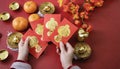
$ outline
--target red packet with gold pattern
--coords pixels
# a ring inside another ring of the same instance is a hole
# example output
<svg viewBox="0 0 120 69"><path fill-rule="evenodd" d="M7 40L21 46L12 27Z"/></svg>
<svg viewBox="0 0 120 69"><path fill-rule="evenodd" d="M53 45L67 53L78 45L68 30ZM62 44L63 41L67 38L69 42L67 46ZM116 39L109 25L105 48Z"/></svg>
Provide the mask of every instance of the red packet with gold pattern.
<svg viewBox="0 0 120 69"><path fill-rule="evenodd" d="M62 41L64 43L66 43L77 30L78 28L65 18L63 20L57 28L50 37L51 41L56 45L59 46L59 42Z"/></svg>
<svg viewBox="0 0 120 69"><path fill-rule="evenodd" d="M61 15L59 14L46 14L44 17L44 29L43 36L43 40L48 41L50 41L50 37L51 35L58 26L61 20Z"/></svg>
<svg viewBox="0 0 120 69"><path fill-rule="evenodd" d="M44 19L43 18L39 18L41 19L31 22L30 24L32 28L35 33L41 36L43 35L44 23Z"/></svg>
<svg viewBox="0 0 120 69"><path fill-rule="evenodd" d="M35 58L39 58L39 57L43 52L46 48L48 44L46 43L48 42L41 41L40 36L35 33L35 32L30 29L24 34L23 39L25 40L27 36L28 38L28 35L30 39L29 42L29 50L30 54L32 54Z"/></svg>

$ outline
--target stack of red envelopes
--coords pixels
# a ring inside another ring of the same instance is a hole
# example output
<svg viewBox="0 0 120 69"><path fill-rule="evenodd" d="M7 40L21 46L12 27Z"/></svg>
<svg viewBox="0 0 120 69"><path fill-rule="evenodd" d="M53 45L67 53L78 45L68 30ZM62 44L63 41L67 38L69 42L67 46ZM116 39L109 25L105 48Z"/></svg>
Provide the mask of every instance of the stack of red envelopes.
<svg viewBox="0 0 120 69"><path fill-rule="evenodd" d="M23 39L24 39L28 36L30 37L29 48L30 52L35 58L39 58L39 57L48 45L48 42L51 41L57 46L59 46L59 42L62 41L64 43L66 43L77 30L77 27L75 26L69 21L65 18L61 21L61 15L59 14L47 14L43 17L45 18L40 18L40 19L30 23L30 24L32 28L32 30L30 29L24 34Z"/></svg>

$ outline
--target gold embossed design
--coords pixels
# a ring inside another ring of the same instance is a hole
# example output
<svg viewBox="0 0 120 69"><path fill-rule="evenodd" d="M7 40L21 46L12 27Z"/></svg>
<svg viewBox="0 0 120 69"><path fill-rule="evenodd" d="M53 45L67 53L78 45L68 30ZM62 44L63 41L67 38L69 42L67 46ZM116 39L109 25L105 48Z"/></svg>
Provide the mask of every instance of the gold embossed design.
<svg viewBox="0 0 120 69"><path fill-rule="evenodd" d="M43 28L44 26L40 24L37 24L37 26L35 30L35 32L39 35L43 35Z"/></svg>
<svg viewBox="0 0 120 69"><path fill-rule="evenodd" d="M55 37L54 35L54 39L56 42L60 42L62 40L62 36L60 35L56 35Z"/></svg>
<svg viewBox="0 0 120 69"><path fill-rule="evenodd" d="M68 37L70 34L70 26L66 24L65 26L60 26L58 29L58 34L64 37Z"/></svg>
<svg viewBox="0 0 120 69"><path fill-rule="evenodd" d="M31 48L36 47L34 46L38 45L38 40L36 36L30 36L30 39L29 44Z"/></svg>
<svg viewBox="0 0 120 69"><path fill-rule="evenodd" d="M56 26L58 26L57 20L56 22L54 18L50 18L50 19L46 24L46 28L50 30L50 31L54 31L55 30Z"/></svg>
<svg viewBox="0 0 120 69"><path fill-rule="evenodd" d="M41 46L37 44L35 47L35 51L38 53L41 51L42 47Z"/></svg>

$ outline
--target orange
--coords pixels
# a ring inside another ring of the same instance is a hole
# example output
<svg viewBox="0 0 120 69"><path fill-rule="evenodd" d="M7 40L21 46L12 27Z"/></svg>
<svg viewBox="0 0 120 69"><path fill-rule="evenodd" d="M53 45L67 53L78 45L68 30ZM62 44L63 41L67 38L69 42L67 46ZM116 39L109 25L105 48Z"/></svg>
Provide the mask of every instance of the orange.
<svg viewBox="0 0 120 69"><path fill-rule="evenodd" d="M12 22L12 24L13 28L17 31L25 31L23 30L27 29L28 25L28 22L26 18L22 17L16 17Z"/></svg>
<svg viewBox="0 0 120 69"><path fill-rule="evenodd" d="M41 18L40 17L38 14L31 14L28 18L29 22L32 22Z"/></svg>
<svg viewBox="0 0 120 69"><path fill-rule="evenodd" d="M23 8L26 13L32 13L36 11L37 9L37 5L34 1L30 0L31 1L26 1L24 4Z"/></svg>

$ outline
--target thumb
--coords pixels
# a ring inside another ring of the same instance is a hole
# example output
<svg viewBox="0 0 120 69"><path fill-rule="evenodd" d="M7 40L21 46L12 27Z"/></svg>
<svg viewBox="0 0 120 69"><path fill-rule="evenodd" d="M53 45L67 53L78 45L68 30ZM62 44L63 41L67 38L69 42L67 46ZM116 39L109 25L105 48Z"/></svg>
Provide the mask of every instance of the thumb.
<svg viewBox="0 0 120 69"><path fill-rule="evenodd" d="M66 43L67 51L68 52L73 52L74 50L74 49L70 43L68 42Z"/></svg>

